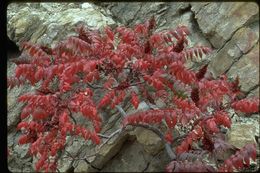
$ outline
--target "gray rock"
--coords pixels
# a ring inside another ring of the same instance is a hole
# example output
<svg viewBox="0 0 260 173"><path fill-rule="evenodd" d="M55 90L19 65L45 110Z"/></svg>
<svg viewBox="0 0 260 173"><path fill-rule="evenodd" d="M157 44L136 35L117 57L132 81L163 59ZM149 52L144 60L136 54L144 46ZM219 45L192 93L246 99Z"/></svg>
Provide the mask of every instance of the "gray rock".
<svg viewBox="0 0 260 173"><path fill-rule="evenodd" d="M240 79L241 86L241 90L245 92L247 92L249 91L257 85L259 84L259 43L254 46L254 48L247 54L242 56L239 60L239 61L234 64L230 69L227 74L232 77L234 78L238 75Z"/></svg>
<svg viewBox="0 0 260 173"><path fill-rule="evenodd" d="M165 164L166 166L169 162L170 164L170 159L166 152L166 150L163 150L161 151L153 157L147 166L149 166L143 171L146 172L165 172Z"/></svg>
<svg viewBox="0 0 260 173"><path fill-rule="evenodd" d="M82 160L81 159L75 168L74 171L77 172L86 172L87 169L89 172L93 172L88 170L92 169L91 168L91 166L87 163L85 162L87 161Z"/></svg>
<svg viewBox="0 0 260 173"><path fill-rule="evenodd" d="M215 48L219 48L224 45L226 41L230 39L233 33L238 29L247 23L250 23L254 21L258 20L259 9L257 3L235 2L217 2L215 3L211 3L205 6L201 7L201 9L197 12L195 16L200 27L202 31L209 39L212 44ZM198 8L192 8L192 10L198 10Z"/></svg>
<svg viewBox="0 0 260 173"><path fill-rule="evenodd" d="M239 148L241 148L247 144L251 143L256 144L255 135L257 131L258 124L242 123L233 123L231 129L229 133L228 131L228 142L233 145ZM258 131L259 133L259 128Z"/></svg>
<svg viewBox="0 0 260 173"><path fill-rule="evenodd" d="M109 161L101 171L102 172L118 172L116 171L125 172L142 172L146 167L148 163L152 158L149 154L144 151L142 145L136 142L137 141L131 141L129 140L125 142L124 145L118 154L113 159Z"/></svg>
<svg viewBox="0 0 260 173"><path fill-rule="evenodd" d="M244 27L236 31L231 40L225 44L225 46L217 52L216 56L211 60L209 68L213 73L215 77L226 72L232 65L235 61L239 59L242 55L248 52L256 43L259 37L259 33L256 32L252 29L248 27Z"/></svg>
<svg viewBox="0 0 260 173"><path fill-rule="evenodd" d="M86 4L82 7L75 5L71 3L67 3L60 6L58 3L47 3L39 4L35 3L34 5L28 4L20 4L18 7L16 3L9 5L7 15L9 19L7 25L8 35L10 39L18 43L22 41L30 41L34 43L47 45L50 46L54 46L56 42L64 39L64 37L75 34L75 27L80 23L87 25L91 28L98 28L102 27L106 25L111 25L115 23L111 18L105 16L92 5L90 4L86 5ZM14 11L17 13L14 16Z"/></svg>
<svg viewBox="0 0 260 173"><path fill-rule="evenodd" d="M153 132L149 130L142 128L136 128L134 131L134 133L138 142L143 145L145 151L150 154L153 155L157 154L160 150L162 150L164 146L162 141L161 141L160 137Z"/></svg>
<svg viewBox="0 0 260 173"><path fill-rule="evenodd" d="M258 87L250 91L248 95L249 99L251 97L259 97L259 89L260 91L259 87L258 85Z"/></svg>

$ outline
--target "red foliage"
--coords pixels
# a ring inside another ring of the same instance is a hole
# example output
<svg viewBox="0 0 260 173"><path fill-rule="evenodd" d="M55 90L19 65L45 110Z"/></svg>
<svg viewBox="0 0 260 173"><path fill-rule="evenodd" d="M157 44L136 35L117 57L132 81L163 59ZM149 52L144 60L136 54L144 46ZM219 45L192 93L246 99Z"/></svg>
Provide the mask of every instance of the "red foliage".
<svg viewBox="0 0 260 173"><path fill-rule="evenodd" d="M131 93L132 97L131 101L133 105L135 108L136 109L137 109L139 104L139 100L137 95L133 90Z"/></svg>
<svg viewBox="0 0 260 173"><path fill-rule="evenodd" d="M195 127L187 136L182 142L180 146L176 147L176 153L178 154L182 154L180 153L186 152L191 149L190 147L193 141L195 142L201 138L203 137L203 131L202 129L199 125Z"/></svg>
<svg viewBox="0 0 260 173"><path fill-rule="evenodd" d="M237 101L233 102L231 106L237 111L240 111L246 113L255 113L259 112L259 99L244 99Z"/></svg>
<svg viewBox="0 0 260 173"><path fill-rule="evenodd" d="M197 73L184 66L187 59L203 57L211 52L210 48L202 46L188 48L188 41L187 37L190 33L187 27L179 26L173 30L155 32L156 26L155 17L142 24L137 24L133 29L122 26L113 29L107 26L102 30L91 30L81 25L76 29L78 36L69 37L52 48L26 43L22 44L24 51L21 57L13 61L17 66L15 70L15 76L8 78L8 88L19 86L28 82L37 88L35 92L25 94L19 97L18 101L26 103L20 114L22 121L17 125L17 130L21 130L23 134L18 141L19 145L30 143L30 153L39 157L35 167L37 172L41 170L52 172L56 170L58 158L58 152L64 150L67 135L80 136L98 145L101 141L98 135L102 127L102 119L99 114L99 109L109 106L112 110L125 101L130 101L136 110L140 102L145 99L154 105L158 97L170 107L164 109L140 111L126 116L123 120L123 125L145 124L158 126L162 132L164 139L171 145L176 142L177 146L174 150L178 157L167 166L167 172L180 171L212 171L211 167L200 161L183 161L180 156L186 153L194 153L198 156L194 151L195 143L202 151L215 152L229 146L217 138L222 134L221 127L231 128L231 121L227 112L230 106L237 111L248 113L254 113L259 111L259 100L239 99L239 80L230 81L224 75L216 79L209 77L207 71L207 65L203 66ZM234 159L244 157L247 164L249 156L255 158L255 151L253 147L247 146L238 154L225 162L221 170L230 170L234 168L242 168L241 159ZM73 114L77 112L92 123L87 129L84 125L75 124ZM177 127L190 129L180 141L175 138L173 131ZM223 99L227 97L231 102L227 104L223 104ZM137 94L131 86L135 86L139 90ZM102 97L99 99L93 98L98 94ZM208 113L208 108L213 109L213 113ZM105 93L96 93L101 91Z"/></svg>
<svg viewBox="0 0 260 173"><path fill-rule="evenodd" d="M125 125L130 124L145 123L149 124L154 123L152 124L160 123L164 118L169 128L174 128L177 122L177 115L175 111L174 110L170 110L166 109L164 110L151 110L140 112L135 113L128 116L124 119L123 124Z"/></svg>
<svg viewBox="0 0 260 173"><path fill-rule="evenodd" d="M253 144L248 144L245 146L234 154L235 155L230 156L218 170L221 172L233 172L235 168L236 169L238 170L243 168L245 167L249 167L250 165L250 158L252 158L255 162L257 154L256 151L256 146Z"/></svg>
<svg viewBox="0 0 260 173"><path fill-rule="evenodd" d="M204 78L204 76L207 71L208 64L204 65L196 74L196 76L197 80L200 80Z"/></svg>

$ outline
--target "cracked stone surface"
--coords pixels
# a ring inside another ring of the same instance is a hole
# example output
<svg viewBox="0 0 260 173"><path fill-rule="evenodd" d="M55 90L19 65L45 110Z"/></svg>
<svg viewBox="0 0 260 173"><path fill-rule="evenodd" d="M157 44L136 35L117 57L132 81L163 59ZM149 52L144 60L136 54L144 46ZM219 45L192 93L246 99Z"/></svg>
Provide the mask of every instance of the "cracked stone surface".
<svg viewBox="0 0 260 173"><path fill-rule="evenodd" d="M191 34L189 38L190 46L198 45L205 45L213 48L212 55L199 59L187 62L187 67L196 69L200 67L202 63L209 63L209 69L216 77L221 74L224 73L233 78L239 75L242 91L246 92L247 97L259 96L259 8L257 4L252 2L177 2L158 2L154 3L148 2L143 3L139 2L129 2L125 3L113 2L95 2L94 4L90 3L19 3L21 4L13 3L8 6L7 17L7 29L8 37L19 46L22 41L29 41L39 44L54 45L66 36L75 34L74 27L81 23L85 24L92 28L98 28L107 25L115 26L118 25L125 25L132 26L140 22L143 22L154 15L158 22L158 26L157 31L173 28L180 24L186 25L190 28ZM73 168L75 172L95 172L99 171L104 172L110 171L117 172L128 171L161 172L165 170L165 165L170 161L158 137L156 138L153 133L137 128L134 130L117 136L101 149L82 139L77 138L72 140L72 144L66 149L69 153L83 157L98 152L98 156L87 158L91 165L84 160L80 160L73 162L67 159L61 159L59 168L61 172ZM34 159L28 157L26 150L28 146L18 146L17 142L19 135L14 128L20 120L19 115L23 105L16 102L16 98L23 93L33 90L33 88L26 86L14 89L8 92L8 147L11 153L8 159L8 167L10 171L17 172L34 172ZM259 132L259 118L252 118L246 117L239 119L243 122L234 122L234 125L229 133L229 140L239 147L250 141L255 143L255 133ZM110 134L119 128L121 119L116 113L105 110L102 114L105 124L101 132L106 134ZM15 65L8 64L8 76L13 75ZM152 106L141 102L138 109L148 109ZM78 123L86 123L86 120L79 116L75 116ZM128 114L137 111L129 107L127 103L126 108ZM97 90L97 98L101 96ZM62 158L67 156L64 152Z"/></svg>
<svg viewBox="0 0 260 173"><path fill-rule="evenodd" d="M36 4L26 3L21 3L19 6L15 3L11 3L8 7L7 13L8 19L7 28L7 32L10 39L17 43L24 41L29 41L33 43L42 44L50 46L56 45L57 41L63 40L67 36L75 34L75 28L78 24L82 24L87 25L92 29L99 28L105 25L113 25L115 22L109 17L105 16L91 4L86 5L82 5L75 3L66 3L62 4L56 3L40 3Z"/></svg>
<svg viewBox="0 0 260 173"><path fill-rule="evenodd" d="M247 144L254 143L252 144L256 144L255 136L251 134L257 134L257 130L258 130L259 133L259 128L257 129L257 126L258 122L256 121L252 123L233 123L230 131L228 134L228 139L229 143L237 147L237 148L241 148ZM254 124L255 123L257 124Z"/></svg>
<svg viewBox="0 0 260 173"><path fill-rule="evenodd" d="M234 64L230 69L227 74L232 77L234 78L238 75L240 77L241 83L241 90L245 92L248 92L252 88L259 84L259 43L257 43L251 51L247 54L242 56L239 60L239 61Z"/></svg>
<svg viewBox="0 0 260 173"><path fill-rule="evenodd" d="M255 45L259 38L259 34L256 29L253 29L249 27L244 27L236 31L236 32L231 39L223 48L219 50L217 54L211 61L209 67L215 76L218 76L226 72L233 64L236 61L243 55L245 54Z"/></svg>
<svg viewBox="0 0 260 173"><path fill-rule="evenodd" d="M249 3L245 2L214 2L216 3L211 3L205 6L201 7L201 9L193 8L196 14L195 17L202 31L209 39L212 44L215 48L220 48L226 41L230 39L233 33L238 29L244 25L258 20L259 9L257 4L252 2ZM199 10L197 14L196 10Z"/></svg>
<svg viewBox="0 0 260 173"><path fill-rule="evenodd" d="M151 155L150 155L144 150L142 145L136 142L135 140L133 141L127 140L129 141L126 141L123 147L120 152L115 156L113 160L109 161L106 165L102 170L101 172L114 172L118 170L123 171L121 172L126 172L130 170L134 172L140 172L145 169L148 161L152 159Z"/></svg>

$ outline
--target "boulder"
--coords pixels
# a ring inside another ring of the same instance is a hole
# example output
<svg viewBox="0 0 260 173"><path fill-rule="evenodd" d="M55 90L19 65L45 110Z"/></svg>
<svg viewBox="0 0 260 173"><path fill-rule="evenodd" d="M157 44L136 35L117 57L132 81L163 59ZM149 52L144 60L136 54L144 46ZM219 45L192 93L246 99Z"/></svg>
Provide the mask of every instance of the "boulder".
<svg viewBox="0 0 260 173"><path fill-rule="evenodd" d="M248 54L244 55L240 58L238 62L234 63L228 72L227 75L233 78L233 79L238 75L240 79L241 86L241 90L245 92L248 92L253 88L258 85L259 85L259 43L257 43L254 47Z"/></svg>

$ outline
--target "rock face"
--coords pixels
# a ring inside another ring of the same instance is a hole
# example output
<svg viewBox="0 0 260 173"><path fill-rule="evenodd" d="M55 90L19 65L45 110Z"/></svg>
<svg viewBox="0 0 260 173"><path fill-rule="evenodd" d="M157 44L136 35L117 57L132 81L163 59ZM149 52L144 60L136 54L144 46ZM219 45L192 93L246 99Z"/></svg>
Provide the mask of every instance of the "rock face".
<svg viewBox="0 0 260 173"><path fill-rule="evenodd" d="M136 136L137 141L141 144L142 144L145 151L150 154L153 155L157 154L157 153L164 148L163 144L161 140L155 133L145 129L141 128L136 128L134 132L134 133Z"/></svg>
<svg viewBox="0 0 260 173"><path fill-rule="evenodd" d="M257 28L249 27L244 27L235 32L235 33L231 39L227 44L225 44L223 48L219 50L219 51L215 57L214 57L210 63L210 68L212 69L215 76L218 76L228 71L235 61L238 61L243 55L248 53L256 44L259 38L258 32L255 31L259 30L259 28L257 24ZM257 55L254 57L257 58Z"/></svg>
<svg viewBox="0 0 260 173"><path fill-rule="evenodd" d="M8 6L8 24L8 35L10 39L18 43L22 41L30 41L33 43L48 45L48 46L55 45L57 41L59 41L66 37L75 33L75 28L78 24L82 24L87 25L92 29L101 27L105 25L113 25L115 22L110 18L103 15L101 11L94 6L88 3L78 4L71 3L67 4L52 3L48 3L30 4L31 3L19 4L13 3Z"/></svg>
<svg viewBox="0 0 260 173"><path fill-rule="evenodd" d="M13 3L8 6L7 13L7 32L10 39L19 46L24 41L52 46L66 37L75 34L75 26L82 24L86 25L93 29L108 25L114 26L119 25L133 26L154 16L158 22L157 31L173 28L180 24L188 26L191 32L189 39L190 46L201 45L212 47L213 54L200 60L195 60L188 62L187 66L196 69L203 64L209 63L209 69L216 78L223 73L234 79L239 74L241 87L248 97L259 96L259 8L257 4L252 2L207 2L203 3L177 2L159 2L153 3L131 2L121 3L117 2L107 3L95 2L95 4L87 3ZM170 161L159 138L153 132L140 128L136 128L115 136L112 140L100 148L86 142L82 139L70 139L70 144L67 149L68 153L63 153L59 165L59 170L63 172L73 168L75 172L105 172L109 171L116 172L120 171L155 172L161 172L165 170L165 165ZM8 92L8 147L11 153L8 158L8 167L11 172L34 172L34 160L25 152L28 146L17 146L17 139L20 133L16 133L15 127L20 120L19 115L23 105L16 102L17 96L34 89L26 85L19 88L16 87ZM236 146L241 147L248 142L259 143L255 139L259 130L259 117L253 121L245 116L242 123L235 121L228 135L229 141ZM119 128L121 120L116 113L112 115L103 112L106 123L101 132L105 134L110 134ZM164 107L156 102L156 106L148 105L144 102L140 103L138 109L146 110L150 107ZM8 63L7 75L11 76L14 72L15 65ZM68 154L82 158L86 156L86 160L80 160L74 161L67 159ZM76 122L87 123L82 119L77 117ZM132 109L126 109L128 113L136 111ZM95 152L99 153L94 157L90 156Z"/></svg>
<svg viewBox="0 0 260 173"><path fill-rule="evenodd" d="M195 13L195 17L202 31L209 39L212 44L215 48L219 48L223 46L227 40L229 40L236 30L240 28L245 25L249 24L258 20L259 9L257 3L235 2L218 2L214 3L202 4L202 7L193 9Z"/></svg>
<svg viewBox="0 0 260 173"><path fill-rule="evenodd" d="M241 148L247 144L254 143L252 144L256 144L255 135L258 136L257 131L259 132L259 127L258 130L256 124L250 123L244 124L246 123L233 123L232 126L230 133L228 135L228 139L229 143L237 147L237 148Z"/></svg>
<svg viewBox="0 0 260 173"><path fill-rule="evenodd" d="M233 65L230 69L227 74L230 76L234 77L238 75L243 83L241 83L241 90L247 92L248 92L252 89L259 84L259 42L258 44L254 46L254 48L247 54L242 56L240 60Z"/></svg>

